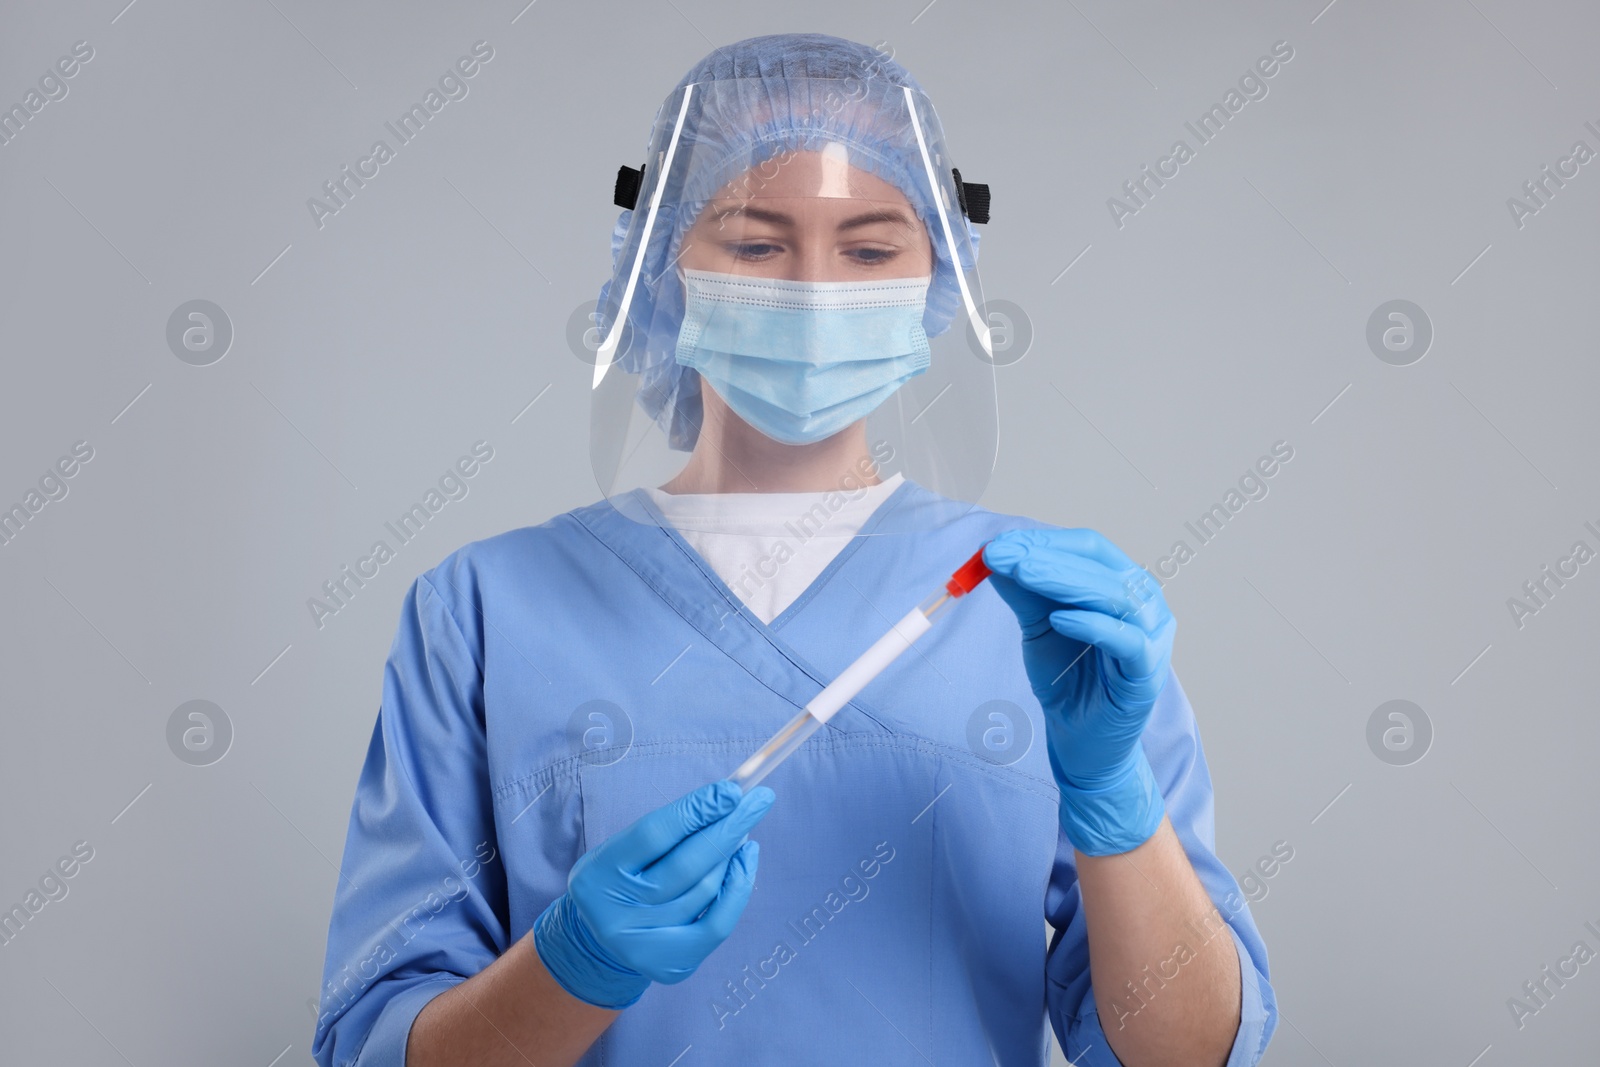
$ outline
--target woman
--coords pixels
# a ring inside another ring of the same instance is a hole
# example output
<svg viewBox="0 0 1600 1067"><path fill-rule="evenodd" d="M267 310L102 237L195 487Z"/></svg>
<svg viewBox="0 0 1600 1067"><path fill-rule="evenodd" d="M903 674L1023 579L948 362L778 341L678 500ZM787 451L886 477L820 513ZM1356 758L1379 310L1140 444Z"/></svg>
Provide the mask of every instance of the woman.
<svg viewBox="0 0 1600 1067"><path fill-rule="evenodd" d="M462 548L413 583L386 670L382 706L357 791L332 922L314 1053L321 1064L915 1062L1043 1064L1047 1021L1077 1064L1255 1064L1276 1024L1265 949L1236 883L1214 855L1210 781L1193 714L1169 665L1174 624L1155 582L1100 535L992 513L974 504L994 459L993 363L974 266L988 195L950 166L937 118L910 74L878 51L830 36L778 34L718 48L687 74L659 112L643 169L619 178L613 274L599 298L593 458L606 501ZM979 546L992 575L769 777L746 792L724 777Z"/></svg>

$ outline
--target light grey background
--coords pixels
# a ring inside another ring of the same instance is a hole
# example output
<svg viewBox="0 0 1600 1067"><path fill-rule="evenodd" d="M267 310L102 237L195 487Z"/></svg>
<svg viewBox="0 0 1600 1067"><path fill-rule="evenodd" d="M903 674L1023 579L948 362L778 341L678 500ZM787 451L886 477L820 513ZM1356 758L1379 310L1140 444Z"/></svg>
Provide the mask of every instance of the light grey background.
<svg viewBox="0 0 1600 1067"><path fill-rule="evenodd" d="M11 106L80 39L95 55L0 153L0 503L9 508L80 439L95 455L0 553L1 905L9 909L80 839L95 855L0 955L6 1062L300 1064L307 1052L337 860L402 596L412 577L464 542L544 519L597 497L587 460L588 370L564 341L569 314L594 295L607 267L614 168L638 163L654 108L685 69L716 42L793 29L888 43L931 92L965 176L995 190L981 263L987 294L1026 308L1037 337L1025 359L1000 371L1002 444L987 506L1100 529L1149 567L1278 440L1295 456L1166 587L1180 625L1175 660L1200 720L1216 791L1218 853L1240 877L1279 840L1295 849L1255 906L1283 1015L1266 1064L1569 1064L1592 1054L1600 1034L1600 965L1588 965L1519 1031L1505 1002L1600 923L1593 651L1600 618L1600 563L1589 563L1519 629L1506 601L1600 525L1595 347L1600 162L1588 164L1519 228L1506 202L1580 140L1600 150L1595 9L1576 0L1191 4L841 3L762 5L686 1L319 5L300 0L7 3L0 32L0 105ZM496 453L456 500L319 631L305 604L480 438ZM319 230L305 204L480 39L495 51L469 87ZM1107 204L1280 41L1295 53L1253 101L1119 229ZM236 332L225 359L197 368L168 349L167 318L193 298L220 304ZM1419 304L1436 334L1421 362L1393 367L1367 347L1367 318L1393 298ZM1391 698L1419 704L1435 732L1426 759L1394 767L1368 749L1367 719ZM235 732L222 761L191 767L168 750L168 717L195 698L216 702Z"/></svg>

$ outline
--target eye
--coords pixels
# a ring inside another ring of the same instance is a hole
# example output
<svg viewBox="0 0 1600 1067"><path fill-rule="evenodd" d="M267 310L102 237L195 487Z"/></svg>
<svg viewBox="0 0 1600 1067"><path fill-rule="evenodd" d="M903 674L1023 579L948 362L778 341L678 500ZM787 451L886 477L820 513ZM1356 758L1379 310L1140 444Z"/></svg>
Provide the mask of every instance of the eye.
<svg viewBox="0 0 1600 1067"><path fill-rule="evenodd" d="M898 250L888 249L858 248L850 251L849 255L856 258L859 263L870 265L886 263L901 254Z"/></svg>
<svg viewBox="0 0 1600 1067"><path fill-rule="evenodd" d="M742 242L728 246L731 253L738 259L749 261L756 261L767 258L781 250L780 246L767 242Z"/></svg>

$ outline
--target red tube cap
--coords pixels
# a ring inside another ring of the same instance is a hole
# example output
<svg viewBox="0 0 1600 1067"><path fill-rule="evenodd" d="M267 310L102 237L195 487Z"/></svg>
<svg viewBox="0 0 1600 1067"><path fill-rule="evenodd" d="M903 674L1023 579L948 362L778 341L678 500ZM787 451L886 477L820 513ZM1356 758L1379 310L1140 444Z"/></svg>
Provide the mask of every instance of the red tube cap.
<svg viewBox="0 0 1600 1067"><path fill-rule="evenodd" d="M983 549L981 548L956 571L946 584L945 589L953 597L959 597L973 590L991 574L991 570L983 561Z"/></svg>

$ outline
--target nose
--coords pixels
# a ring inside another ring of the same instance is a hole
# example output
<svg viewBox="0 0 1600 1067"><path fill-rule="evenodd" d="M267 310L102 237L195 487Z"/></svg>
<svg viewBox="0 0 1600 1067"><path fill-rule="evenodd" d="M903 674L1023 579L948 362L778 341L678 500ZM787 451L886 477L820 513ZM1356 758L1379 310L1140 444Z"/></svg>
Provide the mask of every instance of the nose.
<svg viewBox="0 0 1600 1067"><path fill-rule="evenodd" d="M796 249L792 261L793 276L790 280L810 282L825 282L846 280L842 264L824 243L813 241L802 241Z"/></svg>

